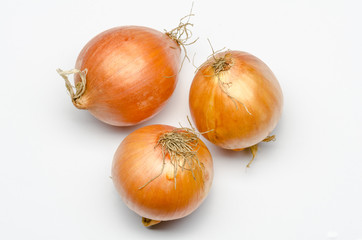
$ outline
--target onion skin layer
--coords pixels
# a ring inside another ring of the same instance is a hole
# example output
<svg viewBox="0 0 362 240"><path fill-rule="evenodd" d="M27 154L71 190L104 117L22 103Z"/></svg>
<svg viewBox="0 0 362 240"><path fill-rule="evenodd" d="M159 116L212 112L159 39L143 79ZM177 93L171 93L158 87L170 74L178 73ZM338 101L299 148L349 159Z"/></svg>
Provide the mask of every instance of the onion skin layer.
<svg viewBox="0 0 362 240"><path fill-rule="evenodd" d="M199 132L208 132L202 135L213 143L225 149L238 150L242 150L260 142L268 136L276 126L281 116L282 111L283 99L282 91L276 78L272 72L266 64L256 57L248 53L239 51L228 51L219 53L205 62L195 75L190 89L189 100L189 105L192 118ZM230 68L215 75L213 65L216 59L223 57L231 64ZM225 93L220 86L218 76L223 83L230 83L228 88L225 84L225 89L230 96Z"/></svg>
<svg viewBox="0 0 362 240"><path fill-rule="evenodd" d="M124 26L110 29L98 35L88 42L79 55L76 64L75 68L81 70L88 69L86 79L87 79L85 92L81 97L75 100L74 105L80 109L86 109L98 119L106 123L117 126L126 126L138 124L150 118L159 112L163 107L172 94L176 86L178 73L180 65L180 56L181 50L178 44L165 34L156 30L144 27L134 26ZM75 75L75 84L81 81L79 75Z"/></svg>
<svg viewBox="0 0 362 240"><path fill-rule="evenodd" d="M163 133L172 131L175 127L164 125L150 125L139 129L127 136L122 142L118 148L114 156L112 170L112 179L116 188L126 205L140 216L151 219L161 221L173 220L184 217L194 211L202 202L206 197L211 187L213 176L213 164L211 155L206 146L200 139L197 154L203 168L196 167L194 171L196 180L193 177L191 171L178 169L176 180L177 180L176 189L174 182L174 169L170 162L169 156L167 153L165 167L161 175L152 181L143 188L138 189L161 172L163 161L162 151L160 147L155 147L159 138Z"/></svg>

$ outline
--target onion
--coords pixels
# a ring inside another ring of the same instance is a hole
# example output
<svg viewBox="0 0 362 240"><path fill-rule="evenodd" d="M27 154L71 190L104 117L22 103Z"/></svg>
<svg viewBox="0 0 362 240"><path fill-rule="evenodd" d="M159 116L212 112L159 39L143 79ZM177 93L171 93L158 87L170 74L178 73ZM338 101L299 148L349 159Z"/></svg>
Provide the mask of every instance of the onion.
<svg viewBox="0 0 362 240"><path fill-rule="evenodd" d="M190 111L194 122L199 132L207 132L202 135L213 143L225 149L240 150L251 147L254 159L258 143L264 140L269 142L274 137L268 137L276 126L281 116L283 101L282 91L276 78L266 64L256 57L248 53L239 51L227 51L212 55L199 69L194 78L190 89L189 100Z"/></svg>
<svg viewBox="0 0 362 240"><path fill-rule="evenodd" d="M133 132L124 139L115 153L112 168L112 179L117 190L125 203L128 207L139 215L143 217L143 225L148 226L163 221L171 220L181 218L191 213L198 207L208 194L213 178L213 165L210 153L204 143L198 138L196 133L192 129L182 128L177 128L165 125L150 125L139 129Z"/></svg>
<svg viewBox="0 0 362 240"><path fill-rule="evenodd" d="M79 55L74 69L69 71L57 70L60 75L65 79L67 88L70 93L74 106L80 109L86 109L98 119L106 123L117 126L125 126L134 125L149 119L160 111L172 94L176 86L178 73L181 65L180 56L181 51L180 46L184 47L185 43L190 36L186 27L191 24L181 22L179 26L169 32L163 33L153 29L137 26L127 26L112 28L98 35L88 42ZM68 79L68 74L75 74L75 93ZM186 34L186 38L181 37Z"/></svg>

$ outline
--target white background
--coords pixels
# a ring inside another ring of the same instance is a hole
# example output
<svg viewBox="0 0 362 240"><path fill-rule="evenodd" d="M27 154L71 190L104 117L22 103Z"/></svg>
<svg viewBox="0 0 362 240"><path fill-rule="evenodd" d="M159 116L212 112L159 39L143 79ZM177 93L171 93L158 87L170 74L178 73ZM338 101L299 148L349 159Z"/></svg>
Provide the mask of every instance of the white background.
<svg viewBox="0 0 362 240"><path fill-rule="evenodd" d="M114 151L125 136L141 126L158 123L172 125L187 124L189 89L195 69L189 62L184 64L175 93L163 111L151 120L138 126L122 128L108 126L95 119L87 112L74 108L66 91L63 80L56 73L55 68L72 69L80 49L95 35L109 28L121 25L144 25L161 31L175 27L181 17L187 14L191 6L191 1L67 1L26 1L6 0L0 2L0 66L1 70L0 167L0 239L219 239L276 240L329 239L362 240L362 13L362 1L293 0L219 1L195 1L193 34L201 39L188 48L190 56L196 53L195 64L200 65L211 52L206 38L210 39L215 49L225 48L250 52L266 62L278 78L283 89L285 104L282 118L274 132L278 138L276 142L261 144L257 157L249 170L245 166L252 156L247 152L233 152L220 149L205 140L214 158L215 175L212 189L204 204L196 211L184 219L162 223L152 229L143 228L139 217L125 206L115 190L109 177Z"/></svg>

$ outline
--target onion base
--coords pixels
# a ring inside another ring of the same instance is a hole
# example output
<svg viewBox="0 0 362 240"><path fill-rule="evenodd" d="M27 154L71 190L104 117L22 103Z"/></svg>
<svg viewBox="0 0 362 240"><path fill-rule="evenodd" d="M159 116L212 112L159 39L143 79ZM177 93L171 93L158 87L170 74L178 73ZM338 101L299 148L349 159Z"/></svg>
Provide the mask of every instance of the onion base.
<svg viewBox="0 0 362 240"><path fill-rule="evenodd" d="M161 222L161 221L149 219L148 218L142 217L142 223L145 227L149 227L157 224Z"/></svg>

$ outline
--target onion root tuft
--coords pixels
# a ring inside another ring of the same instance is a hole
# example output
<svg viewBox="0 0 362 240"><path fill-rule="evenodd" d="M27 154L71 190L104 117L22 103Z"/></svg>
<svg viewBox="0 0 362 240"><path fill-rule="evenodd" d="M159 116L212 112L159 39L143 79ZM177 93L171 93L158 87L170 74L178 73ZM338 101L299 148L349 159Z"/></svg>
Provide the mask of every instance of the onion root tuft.
<svg viewBox="0 0 362 240"><path fill-rule="evenodd" d="M191 171L193 177L196 181L196 179L194 171L196 167L200 167L202 171L202 165L197 156L198 147L199 143L198 133L193 129L189 128L181 127L165 133L160 136L157 143L154 148L160 147L162 151L163 157L163 162L161 170L159 174L151 179L145 184L138 189L142 189L150 183L157 178L162 175L166 162L166 156L168 155L170 159L170 163L173 165L174 173L173 179L174 177L175 190L176 188L176 180L178 169L181 168L181 170Z"/></svg>

